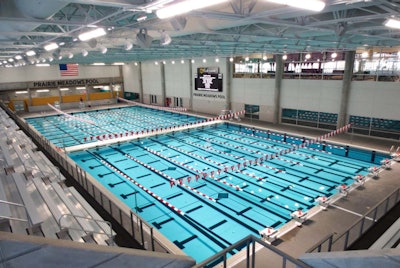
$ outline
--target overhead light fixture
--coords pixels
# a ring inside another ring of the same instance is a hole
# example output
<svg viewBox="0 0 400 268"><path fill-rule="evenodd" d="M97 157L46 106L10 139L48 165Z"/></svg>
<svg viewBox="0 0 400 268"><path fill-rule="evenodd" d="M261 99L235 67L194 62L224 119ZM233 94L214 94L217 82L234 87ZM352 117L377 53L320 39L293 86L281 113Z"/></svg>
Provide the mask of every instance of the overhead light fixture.
<svg viewBox="0 0 400 268"><path fill-rule="evenodd" d="M126 50L131 50L133 48L133 44L130 42L126 42L124 48Z"/></svg>
<svg viewBox="0 0 400 268"><path fill-rule="evenodd" d="M55 59L54 58L50 56L48 59L50 63L51 62Z"/></svg>
<svg viewBox="0 0 400 268"><path fill-rule="evenodd" d="M62 60L63 56L61 55L59 55L58 58L58 60Z"/></svg>
<svg viewBox="0 0 400 268"><path fill-rule="evenodd" d="M34 66L39 67L48 67L51 65L47 63L38 63Z"/></svg>
<svg viewBox="0 0 400 268"><path fill-rule="evenodd" d="M147 16L145 15L138 17L136 20L139 22L143 21L147 19Z"/></svg>
<svg viewBox="0 0 400 268"><path fill-rule="evenodd" d="M111 65L125 65L125 63L121 62L116 62Z"/></svg>
<svg viewBox="0 0 400 268"><path fill-rule="evenodd" d="M98 86L93 86L94 89L101 89L105 86L101 85L96 85Z"/></svg>
<svg viewBox="0 0 400 268"><path fill-rule="evenodd" d="M104 46L102 46L101 45L100 50L102 54L106 54L108 49Z"/></svg>
<svg viewBox="0 0 400 268"><path fill-rule="evenodd" d="M318 12L323 10L325 8L325 4L323 1L317 0L305 0L301 1L297 0L267 0L267 1L279 4L286 5L297 8L309 10Z"/></svg>
<svg viewBox="0 0 400 268"><path fill-rule="evenodd" d="M76 87L77 90L82 90L86 89L86 87Z"/></svg>
<svg viewBox="0 0 400 268"><path fill-rule="evenodd" d="M14 60L15 59L11 58L7 60L10 62L14 62Z"/></svg>
<svg viewBox="0 0 400 268"><path fill-rule="evenodd" d="M162 32L160 40L160 45L165 46L170 44L172 40L170 36L165 32Z"/></svg>
<svg viewBox="0 0 400 268"><path fill-rule="evenodd" d="M20 60L22 59L22 56L21 55L17 55L16 54L15 59Z"/></svg>
<svg viewBox="0 0 400 268"><path fill-rule="evenodd" d="M133 65L138 66L138 63L136 62L133 63L135 64Z"/></svg>
<svg viewBox="0 0 400 268"><path fill-rule="evenodd" d="M400 20L394 19L391 18L391 19L386 20L384 23L385 26L388 27L398 29L400 29Z"/></svg>
<svg viewBox="0 0 400 268"><path fill-rule="evenodd" d="M337 53L335 52L331 54L331 58L335 59L337 57Z"/></svg>
<svg viewBox="0 0 400 268"><path fill-rule="evenodd" d="M48 51L54 50L58 48L59 47L58 44L54 43L51 43L45 46L44 47L45 50Z"/></svg>
<svg viewBox="0 0 400 268"><path fill-rule="evenodd" d="M61 42L60 41L59 46L64 46L65 44L65 42Z"/></svg>
<svg viewBox="0 0 400 268"><path fill-rule="evenodd" d="M29 51L27 51L26 54L28 56L35 56L36 55L35 51L31 50Z"/></svg>
<svg viewBox="0 0 400 268"><path fill-rule="evenodd" d="M82 56L85 57L88 55L88 51L84 49L82 51Z"/></svg>
<svg viewBox="0 0 400 268"><path fill-rule="evenodd" d="M245 57L245 60L246 62L249 61L249 57Z"/></svg>
<svg viewBox="0 0 400 268"><path fill-rule="evenodd" d="M158 18L163 19L172 17L189 12L193 10L201 9L207 7L225 2L227 2L230 0L187 0L182 2L181 2L167 6L156 11L156 14Z"/></svg>
<svg viewBox="0 0 400 268"><path fill-rule="evenodd" d="M58 90L63 91L68 91L70 89L68 88L61 88Z"/></svg>
<svg viewBox="0 0 400 268"><path fill-rule="evenodd" d="M171 63L174 64L175 64L175 61L173 59Z"/></svg>
<svg viewBox="0 0 400 268"><path fill-rule="evenodd" d="M181 64L184 64L184 60L181 60Z"/></svg>
<svg viewBox="0 0 400 268"><path fill-rule="evenodd" d="M166 61L163 61L164 66L166 63Z"/></svg>
<svg viewBox="0 0 400 268"><path fill-rule="evenodd" d="M203 62L204 63L206 63L206 59L204 57Z"/></svg>
<svg viewBox="0 0 400 268"><path fill-rule="evenodd" d="M265 61L269 58L268 57L264 55L262 59Z"/></svg>
<svg viewBox="0 0 400 268"><path fill-rule="evenodd" d="M216 58L215 61L216 62L218 63L219 62L219 58Z"/></svg>
<svg viewBox="0 0 400 268"><path fill-rule="evenodd" d="M305 59L310 59L311 57L311 56L308 52L305 56Z"/></svg>
<svg viewBox="0 0 400 268"><path fill-rule="evenodd" d="M16 91L15 94L26 94L29 92L27 91Z"/></svg>
<svg viewBox="0 0 400 268"><path fill-rule="evenodd" d="M158 62L156 60L155 65L158 65Z"/></svg>
<svg viewBox="0 0 400 268"><path fill-rule="evenodd" d="M40 89L35 91L38 93L50 92L49 91L49 89Z"/></svg>
<svg viewBox="0 0 400 268"><path fill-rule="evenodd" d="M284 60L287 60L287 55L286 54L282 56L283 61Z"/></svg>
<svg viewBox="0 0 400 268"><path fill-rule="evenodd" d="M191 63L195 63L195 60L193 59L192 58Z"/></svg>
<svg viewBox="0 0 400 268"><path fill-rule="evenodd" d="M106 31L102 28L96 28L96 29L83 33L78 36L79 40L83 41L87 41L94 38L106 35Z"/></svg>
<svg viewBox="0 0 400 268"><path fill-rule="evenodd" d="M233 57L230 57L229 60L231 62L233 62L234 58L233 60Z"/></svg>
<svg viewBox="0 0 400 268"><path fill-rule="evenodd" d="M101 66L105 65L105 63L101 63L98 62L96 63L91 64L97 66Z"/></svg>
<svg viewBox="0 0 400 268"><path fill-rule="evenodd" d="M73 53L69 53L68 56L69 59L72 59L74 57Z"/></svg>
<svg viewBox="0 0 400 268"><path fill-rule="evenodd" d="M362 53L361 56L363 58L367 58L369 55L370 54L366 51Z"/></svg>

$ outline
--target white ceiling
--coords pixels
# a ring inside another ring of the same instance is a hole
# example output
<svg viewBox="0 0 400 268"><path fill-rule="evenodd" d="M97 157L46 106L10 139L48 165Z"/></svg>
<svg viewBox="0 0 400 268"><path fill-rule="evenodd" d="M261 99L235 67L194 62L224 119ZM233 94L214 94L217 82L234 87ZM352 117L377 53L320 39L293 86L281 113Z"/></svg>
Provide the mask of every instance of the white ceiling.
<svg viewBox="0 0 400 268"><path fill-rule="evenodd" d="M318 13L270 3L265 0L233 0L205 9L194 11L177 18L161 20L154 13L146 13L147 8L167 0L0 0L0 59L3 61L32 49L38 54L32 58L24 57L24 61L54 58L61 54L64 58L51 63L63 63L74 62L83 64L97 62L119 62L174 59L186 59L196 57L249 55L255 53L285 53L309 51L323 51L354 50L361 47L392 47L400 45L400 30L389 29L383 25L384 21L393 16L400 16L400 1L392 0L325 0L326 6L324 10ZM88 30L87 25L95 25L109 30L107 35L96 40L97 44L73 40L81 33ZM141 29L145 29L152 40L149 47L143 46L136 37ZM51 54L43 49L44 45L51 42L66 43ZM160 41L163 31L172 37L172 42L168 45L161 45ZM103 46L108 48L107 54L103 54L99 51ZM134 44L132 50L124 50L128 43ZM148 16L145 21L138 22L137 17ZM87 57L82 56L83 48L89 52ZM75 54L72 59L67 58L68 53Z"/></svg>

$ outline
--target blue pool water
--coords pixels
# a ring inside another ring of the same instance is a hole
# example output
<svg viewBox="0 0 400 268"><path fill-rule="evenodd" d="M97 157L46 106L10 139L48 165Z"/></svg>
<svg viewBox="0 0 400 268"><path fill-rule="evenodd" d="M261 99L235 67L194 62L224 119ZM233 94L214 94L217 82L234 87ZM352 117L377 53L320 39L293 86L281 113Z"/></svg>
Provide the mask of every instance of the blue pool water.
<svg viewBox="0 0 400 268"><path fill-rule="evenodd" d="M193 179L196 174L206 173L241 163L245 160L253 160L264 155L279 152L301 142L301 139L270 132L259 131L229 124L217 125L167 134L114 145L70 153L69 156L113 193L186 253L199 261L203 260L250 234L259 236L259 231L269 227L280 228L291 219L290 214L299 208L305 212L316 205L315 199L321 196L330 196L337 193L337 185L353 183L353 177L358 174L366 175L369 168L388 156L356 149L325 144L316 144L255 165L241 166L239 170L218 173L214 172L214 178L200 176L198 180ZM120 171L182 211L183 215L170 208L103 163L107 164ZM183 185L170 186L170 178L183 180ZM188 177L192 178L190 182L186 181ZM143 166L149 165L153 170Z"/></svg>
<svg viewBox="0 0 400 268"><path fill-rule="evenodd" d="M260 157L273 154L305 142L302 138L225 123L215 125L134 140L128 142L69 153L70 157L80 166L94 177L123 202L176 245L199 262L207 258L250 234L259 236L259 231L269 227L278 229L291 220L290 214L294 211L300 209L305 212L316 205L315 199L321 196L331 196L337 193L337 186L343 184L349 185L353 183L353 177L358 174L366 175L369 167L379 164L387 155L353 148L322 143L311 144L308 148L302 148L266 161L254 163ZM59 116L25 119L47 138L57 146L66 147L84 143L84 137L131 131L139 131L199 122L204 119L190 116L138 107L121 108L77 113L73 116L96 122L96 126ZM170 186L171 179L177 180L177 185ZM249 160L253 162L244 167L244 162ZM168 207L157 196L168 202ZM152 193L144 191L144 187Z"/></svg>
<svg viewBox="0 0 400 268"><path fill-rule="evenodd" d="M51 116L28 118L24 119L34 127L51 142L56 146L63 148L78 145L84 143L94 142L96 139L91 140L90 137L95 137L99 135L107 135L118 133L135 133L135 132L149 129L164 128L170 126L176 126L198 122L202 121L202 118L167 111L156 110L137 106L131 106L129 107L116 108L101 110L97 110L73 113L70 115L83 120L89 120L95 123L95 125L88 124L82 121L72 119L60 114Z"/></svg>

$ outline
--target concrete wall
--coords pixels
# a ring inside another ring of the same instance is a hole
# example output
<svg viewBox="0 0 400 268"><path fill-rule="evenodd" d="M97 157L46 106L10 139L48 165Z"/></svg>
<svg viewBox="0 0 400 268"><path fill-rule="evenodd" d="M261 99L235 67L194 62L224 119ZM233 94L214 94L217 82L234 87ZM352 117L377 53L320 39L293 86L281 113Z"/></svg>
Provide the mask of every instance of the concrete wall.
<svg viewBox="0 0 400 268"><path fill-rule="evenodd" d="M122 67L122 72L124 79L124 88L126 92L132 92L139 93L140 89L139 82L139 66L137 66L133 63L129 63L131 64L127 64Z"/></svg>

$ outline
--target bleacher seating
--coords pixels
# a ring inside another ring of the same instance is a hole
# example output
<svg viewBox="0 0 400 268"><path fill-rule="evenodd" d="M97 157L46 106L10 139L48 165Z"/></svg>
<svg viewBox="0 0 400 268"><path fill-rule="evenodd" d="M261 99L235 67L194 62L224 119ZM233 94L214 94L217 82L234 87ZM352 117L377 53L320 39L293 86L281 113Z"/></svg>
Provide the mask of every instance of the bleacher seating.
<svg viewBox="0 0 400 268"><path fill-rule="evenodd" d="M62 186L65 179L58 167L54 166L51 162L36 146L4 111L0 109L0 162L1 168L0 172L2 179L0 183L0 200L19 205L14 206L0 202L0 230L16 233L72 240L81 242L114 245L113 238L115 234L109 226L75 189ZM58 223L62 217L62 224Z"/></svg>
<svg viewBox="0 0 400 268"><path fill-rule="evenodd" d="M375 242L371 245L369 249L378 249L393 248L397 248L399 247L400 233L400 218L392 224Z"/></svg>
<svg viewBox="0 0 400 268"><path fill-rule="evenodd" d="M312 126L324 128L327 128L327 124L328 125L336 126L338 118L338 114L312 111L301 110L284 108L282 111L282 122L295 124L302 125L309 125L309 123L314 124L309 126Z"/></svg>

